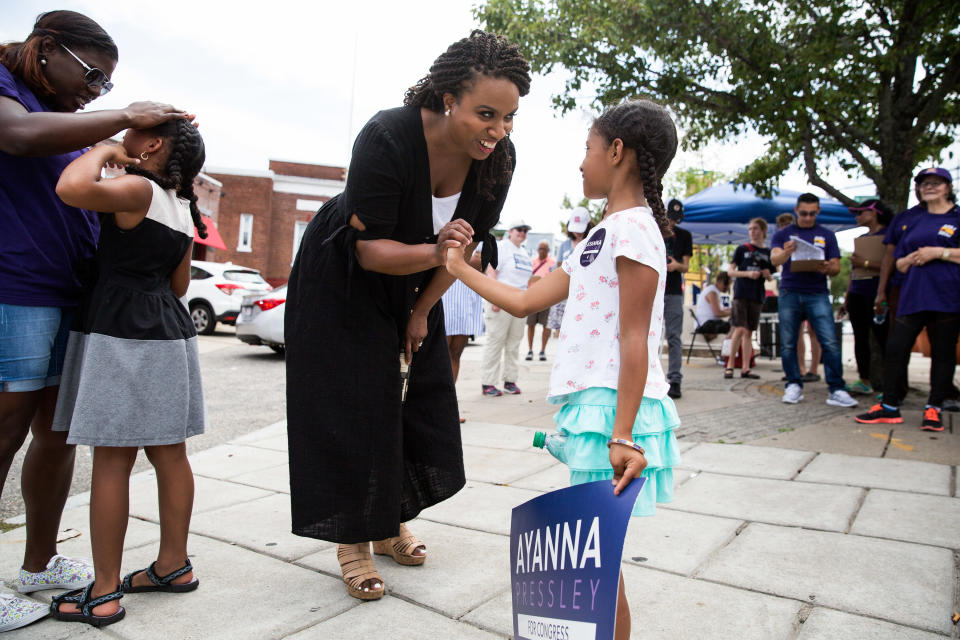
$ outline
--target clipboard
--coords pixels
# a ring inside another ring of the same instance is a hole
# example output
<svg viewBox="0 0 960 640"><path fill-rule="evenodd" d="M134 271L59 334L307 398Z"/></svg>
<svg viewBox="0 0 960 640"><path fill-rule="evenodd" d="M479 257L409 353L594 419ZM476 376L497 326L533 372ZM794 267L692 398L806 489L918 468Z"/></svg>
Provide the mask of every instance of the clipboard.
<svg viewBox="0 0 960 640"><path fill-rule="evenodd" d="M854 239L854 251L860 256L879 267L886 252L886 248L883 242L885 236L879 235L863 235ZM869 269L865 269L861 267L855 267L852 272L853 279L867 279L879 276L879 272Z"/></svg>
<svg viewBox="0 0 960 640"><path fill-rule="evenodd" d="M807 259L805 260L790 260L789 263L791 273L796 272L815 272L827 261L823 260L815 260Z"/></svg>

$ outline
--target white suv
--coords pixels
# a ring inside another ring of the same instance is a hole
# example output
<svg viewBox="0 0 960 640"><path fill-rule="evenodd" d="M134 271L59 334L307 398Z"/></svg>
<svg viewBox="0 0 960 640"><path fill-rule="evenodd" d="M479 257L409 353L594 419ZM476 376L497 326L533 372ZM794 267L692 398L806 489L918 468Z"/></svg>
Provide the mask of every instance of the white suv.
<svg viewBox="0 0 960 640"><path fill-rule="evenodd" d="M265 281L257 270L229 263L221 263L202 261L191 261L191 280L186 294L182 299L190 314L198 333L208 335L213 333L218 321L227 324L235 324L244 296L249 294L269 291L273 288Z"/></svg>

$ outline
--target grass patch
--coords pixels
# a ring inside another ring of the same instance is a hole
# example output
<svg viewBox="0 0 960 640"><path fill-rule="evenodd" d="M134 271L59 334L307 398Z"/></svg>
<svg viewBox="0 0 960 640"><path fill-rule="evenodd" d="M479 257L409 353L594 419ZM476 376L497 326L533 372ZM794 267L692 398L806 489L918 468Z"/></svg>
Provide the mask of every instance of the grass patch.
<svg viewBox="0 0 960 640"><path fill-rule="evenodd" d="M25 526L24 524L12 524L5 521L0 520L0 534L16 529L20 527Z"/></svg>
<svg viewBox="0 0 960 640"><path fill-rule="evenodd" d="M788 427L783 427L778 429L779 434L780 433L784 433L789 432L794 430L794 428Z"/></svg>

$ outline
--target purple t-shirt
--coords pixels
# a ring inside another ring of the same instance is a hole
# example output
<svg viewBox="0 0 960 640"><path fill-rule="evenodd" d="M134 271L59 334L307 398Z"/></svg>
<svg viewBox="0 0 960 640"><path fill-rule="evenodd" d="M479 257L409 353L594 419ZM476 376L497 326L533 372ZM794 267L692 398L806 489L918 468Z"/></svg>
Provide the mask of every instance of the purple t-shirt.
<svg viewBox="0 0 960 640"><path fill-rule="evenodd" d="M775 232L771 242L771 249L780 248L794 236L816 246L824 251L825 260L840 258L840 253L835 234L827 228L817 224L809 228L801 228L795 223ZM782 265L780 290L800 293L823 294L828 294L827 283L827 276L818 272L802 272L792 273L790 268L791 260Z"/></svg>
<svg viewBox="0 0 960 640"><path fill-rule="evenodd" d="M879 275L870 278L854 279L851 271L851 278L849 288L850 293L870 298L871 300L875 298L878 290L879 279ZM887 228L882 228L875 233L870 235L886 236Z"/></svg>
<svg viewBox="0 0 960 640"><path fill-rule="evenodd" d="M960 264L937 259L920 266L913 266L904 274L897 311L898 317L922 311L936 311L952 313L960 312ZM920 247L937 246L957 251L960 247L960 207L955 206L946 214L933 214L922 209L912 220L896 245L894 256L898 259L911 253Z"/></svg>
<svg viewBox="0 0 960 640"><path fill-rule="evenodd" d="M896 215L887 229L884 239L884 244L896 246L904 234L918 215L926 210L918 205L908 209ZM901 286L904 278L902 273L894 266L888 281L888 286Z"/></svg>
<svg viewBox="0 0 960 640"><path fill-rule="evenodd" d="M13 156L0 151L0 303L25 306L67 307L76 305L80 294L80 282L76 273L83 262L94 254L99 233L99 221L96 213L68 206L56 195L55 188L62 171L81 151L42 157L27 157ZM49 111L23 82L0 63L0 96L18 101L29 112Z"/></svg>

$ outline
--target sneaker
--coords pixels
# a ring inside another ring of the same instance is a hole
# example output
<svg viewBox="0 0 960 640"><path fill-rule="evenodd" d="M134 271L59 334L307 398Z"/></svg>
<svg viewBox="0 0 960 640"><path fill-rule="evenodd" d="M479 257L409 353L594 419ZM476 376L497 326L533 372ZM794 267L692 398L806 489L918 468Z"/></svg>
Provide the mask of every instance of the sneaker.
<svg viewBox="0 0 960 640"><path fill-rule="evenodd" d="M526 361L532 361L533 359L533 352L531 349L527 354L525 358Z"/></svg>
<svg viewBox="0 0 960 640"><path fill-rule="evenodd" d="M502 392L493 385L482 385L482 395L486 396L495 397L501 396Z"/></svg>
<svg viewBox="0 0 960 640"><path fill-rule="evenodd" d="M873 394L873 390L870 384L861 380L857 380L857 381L847 386L847 391L852 394L863 395Z"/></svg>
<svg viewBox="0 0 960 640"><path fill-rule="evenodd" d="M542 352L539 352L539 361L544 362L548 359L547 358L546 355L544 351L540 351Z"/></svg>
<svg viewBox="0 0 960 640"><path fill-rule="evenodd" d="M679 382L671 382L669 385L668 394L669 398L678 399L682 397L681 386Z"/></svg>
<svg viewBox="0 0 960 640"><path fill-rule="evenodd" d="M20 628L46 617L50 612L50 606L17 595L8 591L0 590L0 633Z"/></svg>
<svg viewBox="0 0 960 640"><path fill-rule="evenodd" d="M512 382L504 382L504 393L512 394L514 395L522 393L520 389L516 384Z"/></svg>
<svg viewBox="0 0 960 640"><path fill-rule="evenodd" d="M923 414L923 419L921 427L921 430L926 431L942 432L944 429L940 416L940 410L935 407L926 407Z"/></svg>
<svg viewBox="0 0 960 640"><path fill-rule="evenodd" d="M836 389L829 394L826 400L827 405L842 407L853 407L858 405L858 401L850 396L846 390L842 389Z"/></svg>
<svg viewBox="0 0 960 640"><path fill-rule="evenodd" d="M900 412L898 408L892 410L885 408L881 403L872 406L868 412L855 417L855 422L866 424L876 424L880 423L887 424L899 424L903 422Z"/></svg>
<svg viewBox="0 0 960 640"><path fill-rule="evenodd" d="M818 374L809 372L801 375L801 380L804 382L817 382L821 380L821 376Z"/></svg>
<svg viewBox="0 0 960 640"><path fill-rule="evenodd" d="M799 384L793 383L787 385L782 400L783 403L796 404L804 399L802 388Z"/></svg>
<svg viewBox="0 0 960 640"><path fill-rule="evenodd" d="M16 586L17 591L21 593L28 593L40 590L57 589L65 589L69 590L82 589L94 581L94 571L92 565L84 560L55 555L48 563L46 570L34 573L21 568Z"/></svg>

